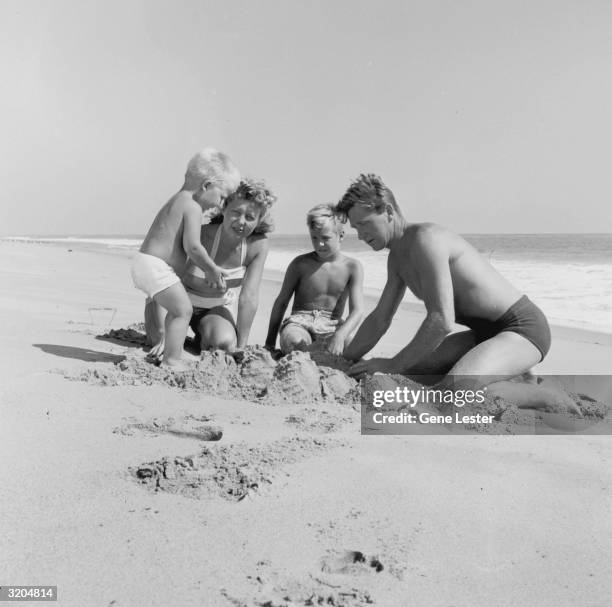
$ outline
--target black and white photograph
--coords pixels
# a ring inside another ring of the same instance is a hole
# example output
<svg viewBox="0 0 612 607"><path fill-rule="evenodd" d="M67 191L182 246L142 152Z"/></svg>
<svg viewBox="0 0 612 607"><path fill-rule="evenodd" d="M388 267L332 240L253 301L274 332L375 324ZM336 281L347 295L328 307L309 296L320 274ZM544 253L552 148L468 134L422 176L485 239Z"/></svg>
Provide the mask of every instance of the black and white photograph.
<svg viewBox="0 0 612 607"><path fill-rule="evenodd" d="M0 182L4 188L0 222L0 601L80 607L516 607L609 607L612 603L612 294L612 4L599 0L331 0L109 0L0 0Z"/></svg>

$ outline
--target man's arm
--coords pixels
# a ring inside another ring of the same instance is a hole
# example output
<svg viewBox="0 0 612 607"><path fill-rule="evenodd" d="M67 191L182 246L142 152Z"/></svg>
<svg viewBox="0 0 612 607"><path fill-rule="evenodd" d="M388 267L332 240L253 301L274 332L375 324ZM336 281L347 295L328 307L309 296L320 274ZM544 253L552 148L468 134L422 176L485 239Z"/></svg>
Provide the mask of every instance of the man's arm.
<svg viewBox="0 0 612 607"><path fill-rule="evenodd" d="M358 326L363 317L363 269L361 263L357 260L351 260L349 282L347 286L349 290L349 314L344 322L338 327L328 345L328 350L335 354L342 354L345 342Z"/></svg>
<svg viewBox="0 0 612 607"><path fill-rule="evenodd" d="M360 327L350 345L346 348L344 355L347 359L358 360L375 346L388 329L406 290L406 286L394 267L393 262L390 255L387 261L387 281L380 299L374 311L368 316Z"/></svg>
<svg viewBox="0 0 612 607"><path fill-rule="evenodd" d="M279 294L274 302L270 317L268 332L265 344L266 348L273 349L275 348L278 332L288 305L299 283L299 268L296 258L288 266Z"/></svg>
<svg viewBox="0 0 612 607"><path fill-rule="evenodd" d="M199 267L205 272L212 285L224 290L225 286L224 271L215 264L204 247L201 243L202 217L202 211L198 204L194 202L190 202L186 207L183 217L184 218L183 233L183 247L188 257Z"/></svg>
<svg viewBox="0 0 612 607"><path fill-rule="evenodd" d="M432 353L453 329L454 317L454 295L449 260L449 250L445 237L433 228L426 228L417 234L414 250L412 254L412 262L418 270L421 281L421 293L426 309L426 317L409 344L392 359L392 365L397 372L404 372Z"/></svg>
<svg viewBox="0 0 612 607"><path fill-rule="evenodd" d="M267 257L269 246L269 241L267 237L260 237L251 244L253 251L253 257L247 266L240 293L238 303L237 326L237 348L240 349L246 347L253 320L258 306L259 298L259 289L264 267L265 261Z"/></svg>

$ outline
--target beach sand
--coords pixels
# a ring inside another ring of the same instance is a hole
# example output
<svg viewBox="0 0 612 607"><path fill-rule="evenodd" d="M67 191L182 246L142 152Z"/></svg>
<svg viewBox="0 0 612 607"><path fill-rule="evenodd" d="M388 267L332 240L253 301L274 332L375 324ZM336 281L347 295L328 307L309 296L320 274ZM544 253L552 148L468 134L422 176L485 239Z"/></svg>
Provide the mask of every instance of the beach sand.
<svg viewBox="0 0 612 607"><path fill-rule="evenodd" d="M215 394L153 382L102 382L123 367L129 372L144 354L138 345L99 337L112 328L125 328L141 320L143 299L131 285L127 252L79 249L56 245L0 242L0 312L3 380L0 389L1 584L56 585L61 606L367 605L397 606L608 605L612 589L610 514L612 503L610 436L360 436L360 414L348 399L262 399L224 398L222 385ZM610 372L611 336L555 326L552 352L537 370L542 373L602 374ZM405 305L375 353L392 354L407 342L421 318L420 312ZM263 343L277 284L273 275L262 284L261 301L250 342Z"/></svg>

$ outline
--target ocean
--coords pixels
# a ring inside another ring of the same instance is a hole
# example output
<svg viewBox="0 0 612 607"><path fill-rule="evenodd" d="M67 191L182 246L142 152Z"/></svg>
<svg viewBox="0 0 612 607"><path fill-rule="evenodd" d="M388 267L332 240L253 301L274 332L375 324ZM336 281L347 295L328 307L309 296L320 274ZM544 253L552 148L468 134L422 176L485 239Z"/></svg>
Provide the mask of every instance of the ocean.
<svg viewBox="0 0 612 607"><path fill-rule="evenodd" d="M470 234L463 236L506 277L543 309L552 324L562 325L612 333L612 234ZM363 263L365 288L371 292L380 292L384 286L386 275L386 254L382 252L375 253L351 234L344 237L343 252L359 259ZM143 235L127 235L67 236L6 238L2 240L37 241L68 245L117 249L137 249L142 239ZM271 246L266 268L282 272L296 255L311 250L309 236L274 234L271 238ZM404 301L421 305L409 292Z"/></svg>

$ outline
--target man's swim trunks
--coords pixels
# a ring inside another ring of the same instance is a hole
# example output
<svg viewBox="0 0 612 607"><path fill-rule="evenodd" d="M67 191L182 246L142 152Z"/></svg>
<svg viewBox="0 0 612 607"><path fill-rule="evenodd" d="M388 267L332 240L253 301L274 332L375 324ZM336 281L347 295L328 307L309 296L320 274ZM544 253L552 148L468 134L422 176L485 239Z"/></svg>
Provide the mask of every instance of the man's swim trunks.
<svg viewBox="0 0 612 607"><path fill-rule="evenodd" d="M509 331L517 333L531 342L541 352L542 361L550 349L551 341L551 335L548 322L542 310L532 302L525 294L511 306L501 317L494 321L485 320L481 318L456 316L456 322L470 328L475 333L478 344L502 332Z"/></svg>
<svg viewBox="0 0 612 607"><path fill-rule="evenodd" d="M143 291L149 298L181 281L172 268L165 261L155 256L139 252L138 251L132 259L131 274L135 287Z"/></svg>
<svg viewBox="0 0 612 607"><path fill-rule="evenodd" d="M284 320L281 326L281 331L290 325L295 325L307 331L312 336L313 340L329 338L343 321L332 319L332 311L318 310L307 311L303 310L294 313Z"/></svg>

